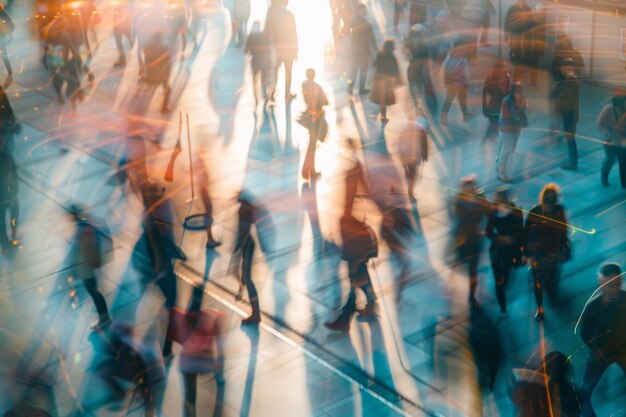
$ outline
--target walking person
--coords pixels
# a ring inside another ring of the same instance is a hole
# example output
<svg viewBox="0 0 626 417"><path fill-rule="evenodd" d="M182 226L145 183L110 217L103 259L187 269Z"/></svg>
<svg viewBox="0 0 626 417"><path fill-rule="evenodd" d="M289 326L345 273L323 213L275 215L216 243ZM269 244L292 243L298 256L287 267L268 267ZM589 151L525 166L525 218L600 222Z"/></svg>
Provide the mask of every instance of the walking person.
<svg viewBox="0 0 626 417"><path fill-rule="evenodd" d="M597 122L598 129L604 134L605 140L604 144L605 158L602 164L601 173L601 182L603 186L608 187L609 185L608 178L611 170L616 161L618 164L621 187L626 189L626 91L618 91L612 98L610 103L603 108L598 117Z"/></svg>
<svg viewBox="0 0 626 417"><path fill-rule="evenodd" d="M356 295L356 288L360 288L366 297L366 307L359 312L366 318L375 317L378 309L377 298L373 288L367 266L367 261L371 258L376 257L378 253L378 241L374 232L370 226L352 216L352 210L359 183L364 181L362 167L359 165L346 174L346 198L344 212L340 220L340 224L342 243L342 259L348 262L348 271L350 283L350 288L347 300L337 318L333 321L324 324L328 329L348 333L353 316L357 312Z"/></svg>
<svg viewBox="0 0 626 417"><path fill-rule="evenodd" d="M534 294L537 306L537 311L535 315L535 320L542 321L544 317L543 296L543 287L546 286L546 292L554 301L557 295L560 277L560 267L562 262L569 257L568 249L569 243L567 232L567 220L565 207L558 202L559 190L557 184L551 183L543 187L539 197L539 202L529 213L524 226L524 233L527 239L525 252L529 259L533 278Z"/></svg>
<svg viewBox="0 0 626 417"><path fill-rule="evenodd" d="M6 12L4 4L0 4L0 54L7 71L7 77L4 83L4 88L8 88L13 80L13 72L8 55L7 44L11 39L12 34L15 28L14 24L9 16Z"/></svg>
<svg viewBox="0 0 626 417"><path fill-rule="evenodd" d="M325 117L325 112L324 107L328 105L328 100L321 86L314 81L315 77L315 70L310 68L306 72L307 80L303 82L302 87L303 97L307 107L300 119L300 123L304 125L309 131L309 141L301 173L302 177L306 180L314 181L320 174L315 169L315 153L318 140L323 142L327 136L328 126Z"/></svg>
<svg viewBox="0 0 626 417"><path fill-rule="evenodd" d="M381 52L379 52L374 63L374 77L370 99L371 101L380 105L380 114L382 123L388 122L387 111L387 106L395 104L396 100L394 91L401 83L399 68L398 62L394 54L395 44L393 40L387 40L384 44Z"/></svg>
<svg viewBox="0 0 626 417"><path fill-rule="evenodd" d="M444 125L448 123L448 113L454 99L457 98L463 114L464 121L469 120L469 114L467 105L469 82L470 76L468 59L463 47L456 42L448 53L442 65L442 69L444 76L444 81L446 88L446 95L441 109L440 122Z"/></svg>
<svg viewBox="0 0 626 417"><path fill-rule="evenodd" d="M402 165L407 183L407 191L408 197L411 202L415 202L416 200L414 193L415 186L418 175L418 170L420 165L428 160L428 122L422 111L418 109L414 121L410 122L399 138L399 148Z"/></svg>
<svg viewBox="0 0 626 417"><path fill-rule="evenodd" d="M592 405L592 395L605 370L613 364L617 364L626 375L626 291L622 290L623 274L619 265L615 263L605 263L598 269L598 277L599 291L593 296L584 309L579 320L580 326L580 336L589 349L582 387L582 417L595 417L596 414Z"/></svg>
<svg viewBox="0 0 626 417"><path fill-rule="evenodd" d="M275 55L274 70L274 76L278 77L278 71L282 65L285 71L285 100L289 101L297 96L291 93L292 72L293 64L298 55L298 39L294 15L287 8L288 0L273 0L271 8L275 8L272 13L268 10L268 21L266 19L265 30ZM275 97L273 92L270 97Z"/></svg>
<svg viewBox="0 0 626 417"><path fill-rule="evenodd" d="M251 58L250 62L252 74L252 83L255 101L256 106L259 102L259 95L258 91L260 88L262 100L267 100L268 96L267 87L269 80L272 65L271 60L271 49L265 34L261 29L259 21L254 21L251 28L251 31L246 40L244 52L250 55Z"/></svg>
<svg viewBox="0 0 626 417"><path fill-rule="evenodd" d="M454 202L454 213L456 216L456 220L453 230L453 239L457 265L466 264L468 268L469 282L469 303L472 309L479 309L480 305L476 298L476 292L478 284L478 268L479 258L481 251L482 240L483 220L489 212L489 208L484 199L479 193L476 183L476 178L473 174L461 180L460 191Z"/></svg>
<svg viewBox="0 0 626 417"><path fill-rule="evenodd" d="M351 57L352 59L350 77L348 81L348 93L352 95L354 86L358 74L359 78L359 90L358 94L362 97L370 92L366 87L367 76L372 54L377 48L376 40L373 29L367 18L368 9L365 4L359 3L356 7L354 15L350 25L351 27L351 38L352 44Z"/></svg>
<svg viewBox="0 0 626 417"><path fill-rule="evenodd" d="M424 38L424 30L425 26L421 24L415 24L411 29L405 44L409 60L409 65L407 69L407 79L410 93L413 100L414 106L418 107L418 100L420 97L424 99L430 112L435 114L437 107L437 99L434 90L430 73L428 48Z"/></svg>
<svg viewBox="0 0 626 417"><path fill-rule="evenodd" d="M498 179L508 183L512 181L508 174L512 163L512 157L521 133L522 129L528 126L528 122L525 112L526 104L526 100L523 94L521 83L517 82L511 86L511 90L503 100L499 120L500 151L496 163L496 167L498 174Z"/></svg>
<svg viewBox="0 0 626 417"><path fill-rule="evenodd" d="M149 89L153 91L159 86L163 86L163 100L160 112L165 113L172 111L169 107L169 99L171 91L169 81L172 61L171 56L171 49L165 42L165 34L161 29L153 34L142 50L142 57L140 65L140 80L145 84L147 84Z"/></svg>
<svg viewBox="0 0 626 417"><path fill-rule="evenodd" d="M100 330L110 324L111 320L106 302L98 287L96 275L96 270L104 265L106 253L104 251L111 248L105 248L103 240L107 237L103 236L104 231L89 220L87 215L84 210L76 205L72 205L69 209L70 214L76 225L75 237L73 243L73 253L74 257L73 262L74 279L83 282L95 305L98 315L98 320L91 328L95 330Z"/></svg>
<svg viewBox="0 0 626 417"><path fill-rule="evenodd" d="M19 180L17 174L17 166L12 154L7 147L0 149L0 253L6 252L16 247L19 243L17 236L17 229L19 218L19 201L18 197L19 189ZM10 235L7 225L7 219L10 230Z"/></svg>
<svg viewBox="0 0 626 417"><path fill-rule="evenodd" d="M404 15L404 11L406 7L406 0L394 0L393 24L393 25L395 33L399 33L398 29L399 23L401 19Z"/></svg>
<svg viewBox="0 0 626 417"><path fill-rule="evenodd" d="M561 117L563 125L563 131L565 136L568 152L568 161L561 165L561 168L565 170L577 170L578 164L578 151L575 137L576 133L579 116L580 85L577 74L575 74L574 67L575 61L571 58L567 58L561 62L561 72L564 78L558 89L557 107Z"/></svg>
<svg viewBox="0 0 626 417"><path fill-rule="evenodd" d="M511 78L504 63L499 60L495 62L486 78L483 86L482 105L483 116L487 118L489 123L483 139L483 143L488 140L494 140L498 137L499 121L504 97L510 92L511 82Z"/></svg>
<svg viewBox="0 0 626 417"><path fill-rule="evenodd" d="M502 319L507 316L506 289L513 267L518 267L522 265L522 255L524 244L524 214L512 201L510 191L507 187L501 187L496 192L495 198L488 219L485 234L491 241L489 253L495 285L496 295Z"/></svg>

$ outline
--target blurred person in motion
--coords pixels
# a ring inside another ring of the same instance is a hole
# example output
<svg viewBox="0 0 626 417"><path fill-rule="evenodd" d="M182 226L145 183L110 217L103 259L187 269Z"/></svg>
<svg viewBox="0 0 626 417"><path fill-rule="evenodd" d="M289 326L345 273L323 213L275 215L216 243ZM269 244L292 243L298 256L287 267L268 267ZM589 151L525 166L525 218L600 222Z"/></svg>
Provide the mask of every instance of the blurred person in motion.
<svg viewBox="0 0 626 417"><path fill-rule="evenodd" d="M480 4L481 14L480 26L479 29L481 29L480 42L481 46L490 46L488 41L489 37L490 21L490 16L496 12L496 10L491 0L481 0Z"/></svg>
<svg viewBox="0 0 626 417"><path fill-rule="evenodd" d="M496 295L502 319L507 317L506 289L513 267L519 267L523 264L522 257L524 246L524 214L512 201L509 188L505 186L498 189L488 218L485 234L491 241L489 253L495 285Z"/></svg>
<svg viewBox="0 0 626 417"><path fill-rule="evenodd" d="M418 169L422 163L428 161L429 152L428 145L428 122L422 110L418 108L416 111L416 115L413 121L408 123L407 127L401 134L399 141L399 148L402 165L407 183L407 191L408 197L411 202L417 201L414 194L415 189L415 185L418 178Z"/></svg>
<svg viewBox="0 0 626 417"><path fill-rule="evenodd" d="M156 183L149 180L141 186L141 193L143 201L144 211L142 222L142 238L146 244L150 266L150 281L155 282L161 291L165 299L165 307L169 311L176 306L177 294L177 279L174 269L174 263L177 259L186 260L186 256L178 246L175 240L173 227L175 216L175 208L172 201L165 193L165 189L159 187ZM163 346L163 357L168 361L172 356L172 341L166 339Z"/></svg>
<svg viewBox="0 0 626 417"><path fill-rule="evenodd" d="M481 196L476 184L476 176L473 174L462 179L460 185L460 190L453 204L454 212L456 219L453 229L453 240L456 257L456 266L467 265L469 278L469 303L471 308L475 309L479 309L480 305L476 298L476 292L478 285L478 265L482 242L482 232L483 228L482 223L489 211L489 207L485 199Z"/></svg>
<svg viewBox="0 0 626 417"><path fill-rule="evenodd" d="M142 58L139 65L140 79L143 83L147 84L150 90L153 91L159 86L163 86L163 102L161 108L161 113L166 113L170 111L169 105L170 89L169 81L171 70L171 49L165 42L165 34L161 29L153 34L145 45L142 50Z"/></svg>
<svg viewBox="0 0 626 417"><path fill-rule="evenodd" d="M19 241L17 235L17 231L20 207L18 198L19 182L17 174L17 165L14 159L13 154L15 143L15 136L21 132L21 125L16 119L10 103L4 90L0 85L0 252L4 252L19 245ZM10 229L10 235L7 234L7 219Z"/></svg>
<svg viewBox="0 0 626 417"><path fill-rule="evenodd" d="M248 21L250 17L251 9L251 0L234 0L234 7L233 20L237 22L237 30L236 34L237 38L237 45L242 48L246 42L246 38L248 31Z"/></svg>
<svg viewBox="0 0 626 417"><path fill-rule="evenodd" d="M522 129L528 126L527 116L525 112L526 106L526 99L524 96L521 83L517 82L511 86L511 90L503 99L500 113L499 122L500 150L496 162L496 169L498 173L498 179L503 182L513 182L509 175L512 163L512 158L520 136Z"/></svg>
<svg viewBox="0 0 626 417"><path fill-rule="evenodd" d="M441 109L440 122L444 125L448 123L448 114L452 103L456 97L463 114L463 120L466 121L470 118L467 104L469 84L470 79L469 66L466 49L460 42L456 41L451 48L443 62L441 70L443 73L444 82L446 87L446 95Z"/></svg>
<svg viewBox="0 0 626 417"><path fill-rule="evenodd" d="M382 51L379 52L374 63L374 77L370 99L373 102L380 105L380 115L382 123L389 120L387 116L387 106L392 105L396 103L396 99L394 90L402 84L401 81L398 62L394 54L395 44L393 40L388 40L384 43Z"/></svg>
<svg viewBox="0 0 626 417"><path fill-rule="evenodd" d="M357 162L357 166L346 173L346 196L344 212L340 220L340 227L342 242L341 258L348 262L348 271L350 283L350 288L347 300L337 318L333 321L324 324L328 329L345 333L349 332L351 320L357 311L356 296L356 288L360 288L364 293L366 300L366 307L360 311L364 318L375 318L378 309L377 298L373 288L367 266L367 261L378 255L378 241L372 227L352 216L352 210L359 183L366 185L361 165Z"/></svg>
<svg viewBox="0 0 626 417"><path fill-rule="evenodd" d="M306 72L307 79L303 82L302 87L303 97L307 107L300 118L300 123L309 130L309 143L307 149L301 174L305 180L314 181L320 174L315 169L315 153L318 140L323 142L327 136L328 126L325 117L324 107L328 105L328 100L321 86L315 82L315 70L310 68Z"/></svg>
<svg viewBox="0 0 626 417"><path fill-rule="evenodd" d="M482 102L483 116L488 119L489 123L483 139L483 143L488 140L495 140L498 135L498 129L503 99L509 93L511 85L511 78L504 63L498 59L493 65L485 80L483 87Z"/></svg>
<svg viewBox="0 0 626 417"><path fill-rule="evenodd" d="M504 24L505 38L509 45L509 55L511 63L514 65L514 75L515 80L519 80L519 76L523 72L526 65L525 57L526 48L524 35L533 27L534 23L532 16L532 9L527 5L525 0L517 0L508 10L506 15Z"/></svg>
<svg viewBox="0 0 626 417"><path fill-rule="evenodd" d="M518 410L514 417L552 417L556 416L569 417L581 417L580 399L577 392L577 388L572 382L572 368L569 358L560 352L550 352L543 358L541 363L523 368L514 368L509 380L508 389L508 394L511 400Z"/></svg>
<svg viewBox="0 0 626 417"><path fill-rule="evenodd" d="M265 25L265 31L267 35L274 52L275 59L274 64L274 76L278 76L278 71L282 65L285 71L285 101L291 101L296 95L291 93L292 73L293 64L298 55L298 39L294 15L287 8L288 0L273 0L269 10ZM271 98L274 98L274 92L271 93Z"/></svg>
<svg viewBox="0 0 626 417"><path fill-rule="evenodd" d="M534 294L537 305L537 311L535 315L535 320L540 321L544 319L543 294L543 287L546 286L546 292L553 301L557 298L561 263L570 256L567 232L568 227L565 207L558 202L560 190L556 184L550 183L542 188L539 198L539 202L529 213L524 226L526 239L526 254L529 258L533 279Z"/></svg>
<svg viewBox="0 0 626 417"><path fill-rule="evenodd" d="M398 28L400 21L404 16L404 10L406 9L406 5L407 1L405 0L394 0L393 24L393 25L395 33L399 33Z"/></svg>
<svg viewBox="0 0 626 417"><path fill-rule="evenodd" d="M134 20L132 4L132 0L120 0L113 5L113 33L118 55L118 60L114 63L114 67L124 67L126 64L126 55L123 40L125 37L129 44L129 52L134 45L136 40L134 24Z"/></svg>
<svg viewBox="0 0 626 417"><path fill-rule="evenodd" d="M271 49L265 33L261 30L260 21L254 21L251 28L251 31L247 38L245 45L244 52L251 57L250 63L252 74L252 83L255 101L256 106L259 102L259 88L261 91L261 96L263 100L267 100L270 74L272 70L271 55Z"/></svg>
<svg viewBox="0 0 626 417"><path fill-rule="evenodd" d="M570 58L566 58L561 63L561 72L564 78L558 85L557 108L562 120L563 131L566 141L568 152L568 161L561 165L561 168L565 170L577 170L578 166L578 151L575 138L579 116L580 83L578 77L574 71L574 60Z"/></svg>
<svg viewBox="0 0 626 417"><path fill-rule="evenodd" d="M580 336L589 349L582 387L582 417L595 417L596 414L592 405L592 395L605 370L613 364L617 364L626 375L626 291L622 290L623 274L620 267L617 263L606 263L600 266L597 276L599 288L587 303L579 319L580 329Z"/></svg>
<svg viewBox="0 0 626 417"><path fill-rule="evenodd" d="M429 57L428 48L424 39L424 32L425 26L421 24L415 24L411 29L405 44L409 60L409 65L407 69L407 77L410 93L413 100L414 106L418 106L418 98L423 98L427 105L430 112L435 113L437 109L437 100L431 78L429 66Z"/></svg>
<svg viewBox="0 0 626 417"><path fill-rule="evenodd" d="M7 77L4 83L4 88L8 88L13 80L13 73L8 54L7 43L10 42L12 34L15 28L14 23L6 12L4 4L0 4L0 54L7 71Z"/></svg>
<svg viewBox="0 0 626 417"><path fill-rule="evenodd" d="M89 219L84 209L75 204L69 207L69 212L76 225L76 230L73 245L72 252L74 256L73 263L73 283L75 280L82 281L89 294L92 298L98 314L98 320L92 327L92 329L98 331L109 325L111 321L106 301L98 288L98 284L96 276L96 270L103 266L109 253L112 248L110 244L110 236L102 224L98 225L92 220Z"/></svg>
<svg viewBox="0 0 626 417"><path fill-rule="evenodd" d="M618 165L621 187L626 189L626 91L617 91L611 99L611 103L605 106L600 113L597 119L597 125L600 132L604 135L605 141L603 145L605 152L605 157L602 164L601 173L601 182L603 186L609 187L608 177L613 166L617 161Z"/></svg>
<svg viewBox="0 0 626 417"><path fill-rule="evenodd" d="M256 244L252 234L252 226L256 227L256 234L262 250L266 256L275 251L275 229L268 211L250 193L243 192L239 194L238 226L235 250L231 258L229 270L235 270L239 276L240 286L239 298L244 287L246 287L252 312L250 316L242 320L242 325L258 325L261 321L260 303L257 289L252 278L252 266Z"/></svg>
<svg viewBox="0 0 626 417"><path fill-rule="evenodd" d="M362 96L370 93L366 88L367 77L373 51L377 50L376 38L372 26L367 19L368 10L365 4L360 3L356 6L354 15L350 24L352 45L351 54L351 68L350 77L348 81L348 93L352 95L354 86L358 74L359 78L359 90L358 94Z"/></svg>

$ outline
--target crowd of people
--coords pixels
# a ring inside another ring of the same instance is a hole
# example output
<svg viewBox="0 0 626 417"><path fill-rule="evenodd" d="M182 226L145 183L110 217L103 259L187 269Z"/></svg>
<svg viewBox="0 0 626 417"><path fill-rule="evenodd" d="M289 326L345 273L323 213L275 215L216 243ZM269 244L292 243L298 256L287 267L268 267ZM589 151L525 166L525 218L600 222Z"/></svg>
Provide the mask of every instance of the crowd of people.
<svg viewBox="0 0 626 417"><path fill-rule="evenodd" d="M380 313L378 297L370 275L371 259L379 257L379 245L384 242L401 264L396 290L400 295L410 280L409 259L417 229L415 215L420 194L419 169L433 150L431 136L458 122L449 115L456 98L465 124L475 117L470 99L479 47L488 46L490 19L495 10L490 0L482 0L473 34L455 31L453 22L461 13L455 6L435 7L416 0L394 0L388 12L396 36L381 42L368 2L356 0L329 0L334 42L348 42L350 51L344 68L349 76L344 86L352 102L375 103L382 132L390 122L390 110L399 102L397 89L407 84L410 100L406 126L398 136L405 204L385 207L375 199L367 167L359 159L344 173L345 195L342 214L337 220L341 238L338 256L347 263L350 290L337 318L324 324L328 330L349 333L355 314L374 325ZM490 241L488 252L501 321L508 317L506 288L515 268L530 268L538 322L545 320L544 294L557 301L562 264L572 258L571 227L558 183L545 184L534 207L524 208L515 204L514 185L520 174L514 171L514 156L521 134L533 123L527 116L529 97L544 94L536 89L542 73L539 64L547 50L545 10L533 10L524 0L518 0L507 12L504 24L510 62L496 58L482 85L482 113L488 124L481 143L499 142L495 165L500 186L491 196L483 192L474 174L461 179L452 207L449 259L452 268L467 268L470 311L478 310L479 263L484 237ZM183 416L196 417L197 375L208 373L222 374L224 359L221 346L222 312L201 308L203 291L195 291L187 309L177 307L179 281L175 262L188 259L175 235L177 217L172 197L148 170L144 138L133 133L127 139L129 151L116 162L116 183L124 192L134 193L142 203L141 236L133 249L133 266L162 292L167 312L167 337L159 341L161 366L133 343L133 328L117 321L98 285L98 276L113 248L107 223L90 215L88 208L73 203L67 210L76 227L72 248L70 283L85 286L98 314L90 340L103 359L94 368L117 399L125 395L117 380L129 381L139 393L147 416L159 415L166 370L177 352L185 388ZM316 156L317 147L335 127L326 120L326 109L333 102L318 82L315 69L309 67L300 91L293 91L292 71L301 51L295 17L287 0L271 0L264 21L251 21L251 0L172 2L168 31L156 29L148 36L139 36L141 21L133 1L117 1L113 9L113 36L118 57L113 66L122 71L131 59L130 50L136 49L140 83L152 94L157 87L163 87L162 115L168 116L177 105L172 97L171 76L177 59L184 60L188 42L197 54L209 30L207 17L216 8L226 8L233 25L230 44L249 56L248 64L255 105L265 114L275 106L280 93L288 105L301 93L306 108L295 120L310 133L300 173L312 193L323 174ZM555 351L545 356L535 369L516 370L510 384L510 395L521 416L549 416L557 406L561 415L594 417L591 396L606 367L616 363L626 372L626 292L621 290L623 272L618 264L610 262L601 264L598 273L599 289L585 306L577 327L582 340L590 349L581 387L570 382L567 357ZM41 42L42 65L48 72L59 105L69 101L74 112L94 86L95 75L89 66L99 46L98 27L103 21L96 1L73 2L36 0L31 29ZM14 143L22 128L5 91L14 81L6 40L16 28L6 10L0 5L0 52L8 74L0 91L0 252L14 255L19 247L19 164L14 157ZM548 69L550 90L546 96L553 117L548 130L555 144L563 140L567 149L561 169L577 171L580 157L576 141L584 61L570 38L564 34L557 43ZM251 314L241 324L256 327L264 319L251 265L258 249L267 257L276 253L276 228L264 201L243 189L236 195L237 231L229 269L239 278L241 293L245 287ZM618 90L598 113L597 127L605 153L599 183L608 188L611 168L618 162L621 187L626 189L626 91ZM207 265L223 242L214 237L213 196L209 194L209 172L197 172L204 213L197 230L206 230ZM355 213L357 194L376 202L384 217L379 232ZM365 307L357 308L357 288L365 295ZM310 218L315 236L322 234L316 219ZM399 184L392 185L389 193L398 193ZM442 92L439 87L435 74L441 74ZM356 147L350 138L348 145L354 153ZM225 381L217 378L220 393Z"/></svg>

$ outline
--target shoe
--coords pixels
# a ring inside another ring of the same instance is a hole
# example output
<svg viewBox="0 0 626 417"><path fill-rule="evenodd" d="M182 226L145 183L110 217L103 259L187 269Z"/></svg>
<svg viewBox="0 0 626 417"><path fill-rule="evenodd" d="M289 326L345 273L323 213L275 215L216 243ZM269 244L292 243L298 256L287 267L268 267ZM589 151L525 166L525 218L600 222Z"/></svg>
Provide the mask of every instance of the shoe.
<svg viewBox="0 0 626 417"><path fill-rule="evenodd" d="M577 169L577 165L569 162L568 162L561 165L561 169L566 170L572 171L576 171Z"/></svg>
<svg viewBox="0 0 626 417"><path fill-rule="evenodd" d="M540 307L537 311L534 317L535 320L539 322L543 321L544 317L544 315L543 308Z"/></svg>
<svg viewBox="0 0 626 417"><path fill-rule="evenodd" d="M107 318L101 319L98 322L91 326L92 330L97 332L102 330L106 327L111 324L112 320L111 320L110 316L105 317Z"/></svg>
<svg viewBox="0 0 626 417"><path fill-rule="evenodd" d="M341 317L341 316L334 321L332 322L324 323L324 326L330 330L336 331L340 331L344 334L350 333L349 332L350 326L350 322L353 314L352 314L346 319Z"/></svg>
<svg viewBox="0 0 626 417"><path fill-rule="evenodd" d="M360 89L359 91L359 95L361 96L366 95L370 93L370 90L368 89Z"/></svg>
<svg viewBox="0 0 626 417"><path fill-rule="evenodd" d="M207 241L206 246L208 248L216 248L222 245L222 243L215 240L209 240L211 241Z"/></svg>
<svg viewBox="0 0 626 417"><path fill-rule="evenodd" d="M245 326L248 325L258 325L261 321L261 319L260 314L251 314L250 316L245 319L242 320L241 324Z"/></svg>

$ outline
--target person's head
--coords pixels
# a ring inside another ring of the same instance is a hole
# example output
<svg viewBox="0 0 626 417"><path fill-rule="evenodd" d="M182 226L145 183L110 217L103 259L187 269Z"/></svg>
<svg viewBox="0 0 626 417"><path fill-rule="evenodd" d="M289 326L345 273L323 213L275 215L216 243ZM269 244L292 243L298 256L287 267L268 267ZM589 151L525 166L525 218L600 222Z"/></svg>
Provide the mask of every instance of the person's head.
<svg viewBox="0 0 626 417"><path fill-rule="evenodd" d="M460 190L463 195L475 195L477 192L477 187L476 182L477 178L475 174L471 174L461 179L460 184Z"/></svg>
<svg viewBox="0 0 626 417"><path fill-rule="evenodd" d="M557 203L560 190L557 184L554 183L550 183L543 187L540 193L539 199L539 203L543 205L553 205Z"/></svg>
<svg viewBox="0 0 626 417"><path fill-rule="evenodd" d="M610 299L614 299L618 297L621 290L622 280L622 272L620 266L616 263L605 263L601 265L598 271L598 283L602 288L602 292Z"/></svg>
<svg viewBox="0 0 626 417"><path fill-rule="evenodd" d="M312 81L314 80L316 73L314 69L312 68L310 68L306 70L306 76L307 80Z"/></svg>
<svg viewBox="0 0 626 417"><path fill-rule="evenodd" d="M388 40L384 42L383 47L383 53L387 55L392 55L395 49L395 42L392 40Z"/></svg>
<svg viewBox="0 0 626 417"><path fill-rule="evenodd" d="M507 186L502 186L497 189L495 193L495 197L494 199L495 203L507 205L510 204L510 188Z"/></svg>

